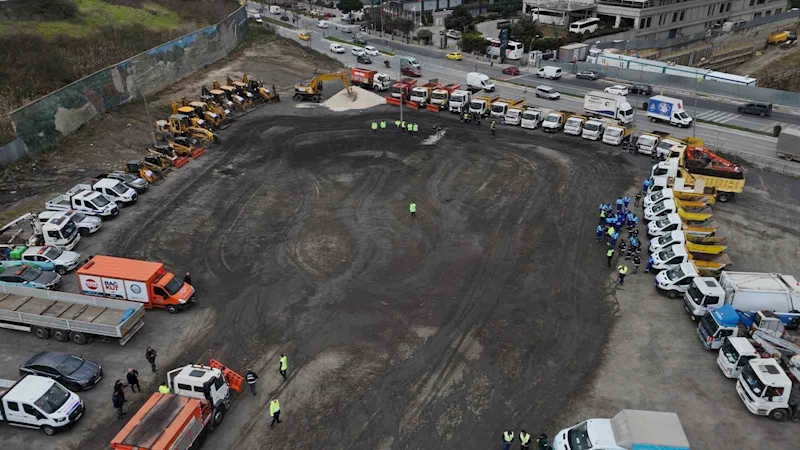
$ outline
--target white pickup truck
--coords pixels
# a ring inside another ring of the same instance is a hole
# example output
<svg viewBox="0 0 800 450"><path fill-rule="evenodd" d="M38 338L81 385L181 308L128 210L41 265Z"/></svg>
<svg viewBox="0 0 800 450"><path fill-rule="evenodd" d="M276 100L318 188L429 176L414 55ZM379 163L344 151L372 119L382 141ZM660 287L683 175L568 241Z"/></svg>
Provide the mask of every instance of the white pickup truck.
<svg viewBox="0 0 800 450"><path fill-rule="evenodd" d="M135 189L131 188L121 181L109 178L102 178L91 184L79 184L75 186L76 189L87 190L93 190L101 193L111 200L120 205L126 206L134 203L139 199Z"/></svg>
<svg viewBox="0 0 800 450"><path fill-rule="evenodd" d="M113 218L119 214L119 208L115 202L110 200L104 195L98 192L91 190L79 189L73 188L64 195L60 195L45 203L46 210L55 211L68 211L72 210L89 215L96 216L103 218Z"/></svg>
<svg viewBox="0 0 800 450"><path fill-rule="evenodd" d="M0 380L0 422L6 422L10 425L41 430L50 437L58 431L70 427L80 419L84 412L84 404L80 397L52 379L33 375L27 375L18 381Z"/></svg>

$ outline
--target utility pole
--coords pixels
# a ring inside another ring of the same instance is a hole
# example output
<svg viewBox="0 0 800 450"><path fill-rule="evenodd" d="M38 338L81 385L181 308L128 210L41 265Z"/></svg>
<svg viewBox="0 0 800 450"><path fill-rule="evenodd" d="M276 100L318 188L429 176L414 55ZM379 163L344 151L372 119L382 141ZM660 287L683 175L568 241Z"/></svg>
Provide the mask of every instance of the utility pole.
<svg viewBox="0 0 800 450"><path fill-rule="evenodd" d="M154 124L151 119L149 112L148 103L147 105L146 95L140 91L139 92L139 93L144 101L148 123L148 126L151 132L151 135L154 148L157 144L156 143L156 139L154 131Z"/></svg>

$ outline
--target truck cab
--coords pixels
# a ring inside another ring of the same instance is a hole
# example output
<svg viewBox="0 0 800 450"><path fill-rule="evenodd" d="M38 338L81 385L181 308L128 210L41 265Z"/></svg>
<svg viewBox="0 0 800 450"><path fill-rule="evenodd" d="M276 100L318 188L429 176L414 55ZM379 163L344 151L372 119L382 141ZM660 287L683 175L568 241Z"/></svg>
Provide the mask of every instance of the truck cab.
<svg viewBox="0 0 800 450"><path fill-rule="evenodd" d="M582 134L583 126L587 118L580 116L570 116L566 121L564 127L564 133L571 135L579 136Z"/></svg>
<svg viewBox="0 0 800 450"><path fill-rule="evenodd" d="M597 140L601 139L604 133L606 125L604 121L595 119L590 119L584 124L583 129L581 135L582 138L590 140Z"/></svg>
<svg viewBox="0 0 800 450"><path fill-rule="evenodd" d="M448 109L449 103L450 98L452 94L460 89L460 84L449 84L444 86L440 86L434 89L431 94L430 104L438 106L439 110Z"/></svg>
<svg viewBox="0 0 800 450"><path fill-rule="evenodd" d="M483 117L488 116L492 105L500 97L494 96L475 96L472 100L469 105L469 112Z"/></svg>
<svg viewBox="0 0 800 450"><path fill-rule="evenodd" d="M84 412L84 404L78 395L70 391L56 381L49 378L32 375L28 375L16 382L5 380L0 380L0 421L6 422L10 425L34 429L40 429L50 437L61 430L70 427L80 419Z"/></svg>
<svg viewBox="0 0 800 450"><path fill-rule="evenodd" d="M524 104L524 98L512 99L508 99L502 98L492 104L490 113L492 117L499 118L504 118L507 111L511 108L518 107L522 107Z"/></svg>
<svg viewBox="0 0 800 450"><path fill-rule="evenodd" d="M86 236L96 232L102 227L102 219L73 211L59 212L61 211L44 211L38 214L38 219L44 231L44 225L53 219L52 225L60 224L64 217L74 225L81 236ZM45 237L45 243L49 245L54 245L68 250L72 249L58 243L48 242L48 233L44 233ZM57 237L49 236L54 240L66 239L69 234L61 231Z"/></svg>
<svg viewBox="0 0 800 450"><path fill-rule="evenodd" d="M194 398L203 401L209 401L216 409L225 404L226 409L230 406L231 392L230 388L221 370L213 367L193 364L167 372L167 384L173 394L185 397Z"/></svg>
<svg viewBox="0 0 800 450"><path fill-rule="evenodd" d="M0 228L0 235L7 232L14 232L7 237L3 236L4 246L15 246L23 243L28 246L49 245L56 246L65 250L72 250L80 240L81 236L75 223L62 213L46 211L46 220L41 220L31 213L27 213ZM12 229L25 221L30 227L30 232L26 237L24 228L15 231ZM94 220L100 221L96 217Z"/></svg>
<svg viewBox="0 0 800 450"><path fill-rule="evenodd" d="M655 152L658 147L660 137L654 134L646 133L641 135L637 139L636 144L636 148L637 152L642 154L651 155Z"/></svg>
<svg viewBox="0 0 800 450"><path fill-rule="evenodd" d="M654 261L652 266L655 271L668 270L680 265L690 260L688 253L683 245L673 245L669 247L651 255Z"/></svg>
<svg viewBox="0 0 800 450"><path fill-rule="evenodd" d="M675 203L674 199L666 198L644 209L643 214L644 221L649 221L656 220L669 214L677 212L677 206Z"/></svg>
<svg viewBox="0 0 800 450"><path fill-rule="evenodd" d="M462 113L464 107L468 107L471 101L471 92L464 90L457 90L450 94L449 103L449 111L452 113Z"/></svg>
<svg viewBox="0 0 800 450"><path fill-rule="evenodd" d="M638 449L689 450L689 443L676 413L633 410L622 410L610 419L602 419L596 418L587 420L572 427L559 431L554 438L552 448L559 450L623 450Z"/></svg>
<svg viewBox="0 0 800 450"><path fill-rule="evenodd" d="M679 216L673 213L654 221L649 222L647 225L647 230L648 236L652 238L670 233L674 231L682 229L682 222Z"/></svg>
<svg viewBox="0 0 800 450"><path fill-rule="evenodd" d="M754 415L767 416L776 421L782 421L790 417L789 398L792 387L792 381L787 375L779 362L771 358L756 358L748 361L737 381L736 391L749 411Z"/></svg>
<svg viewBox="0 0 800 450"><path fill-rule="evenodd" d="M390 91L391 97L405 100L408 99L412 89L416 84L416 80L408 78L404 78L399 80L389 89Z"/></svg>
<svg viewBox="0 0 800 450"><path fill-rule="evenodd" d="M684 296L684 308L694 321L703 318L709 310L713 310L722 306L725 298L725 292L717 280L710 277L697 277L691 283Z"/></svg>
<svg viewBox="0 0 800 450"><path fill-rule="evenodd" d="M650 253L655 253L676 244L680 245L684 245L686 241L685 235L682 230L676 230L650 240L649 249Z"/></svg>
<svg viewBox="0 0 800 450"><path fill-rule="evenodd" d="M681 264L677 267L657 273L654 282L657 289L660 293L667 295L668 298L675 299L681 297L689 288L693 280L699 276L694 264L690 262L686 262Z"/></svg>
<svg viewBox="0 0 800 450"><path fill-rule="evenodd" d="M730 379L737 379L751 359L762 357L747 337L728 337L722 344L717 357L717 364L725 376Z"/></svg>
<svg viewBox="0 0 800 450"><path fill-rule="evenodd" d="M666 137L662 136L655 150L656 154L659 158L668 157L672 157L673 153L673 147L677 145L684 145L684 143L676 138L667 135Z"/></svg>
<svg viewBox="0 0 800 450"><path fill-rule="evenodd" d="M542 110L534 108L528 108L522 112L520 119L520 127L528 129L536 129L538 125L542 122L543 118L543 114Z"/></svg>
<svg viewBox="0 0 800 450"><path fill-rule="evenodd" d="M647 208L652 206L666 199L674 199L674 191L670 188L666 188L650 193L644 197L643 202L643 208Z"/></svg>
<svg viewBox="0 0 800 450"><path fill-rule="evenodd" d="M506 111L503 119L505 124L515 126L520 125L522 113L524 113L522 109L515 108L511 108Z"/></svg>
<svg viewBox="0 0 800 450"><path fill-rule="evenodd" d="M616 125L608 126L603 134L602 142L608 144L615 145L619 145L625 142L629 139L631 134L631 130L622 126Z"/></svg>
<svg viewBox="0 0 800 450"><path fill-rule="evenodd" d="M544 119L542 123L542 129L546 132L556 132L562 129L564 125L566 115L565 113L556 111L548 114Z"/></svg>
<svg viewBox="0 0 800 450"><path fill-rule="evenodd" d="M90 190L83 190L75 192L69 192L65 195L61 195L45 203L47 210L62 211L66 211L73 210L87 214L107 218L112 218L119 214L119 209L116 203L110 200L101 193Z"/></svg>
<svg viewBox="0 0 800 450"><path fill-rule="evenodd" d="M411 92L411 95L409 99L412 102L420 104L421 106L428 103L430 99L432 91L435 89L442 87L438 82L432 81L420 86L414 87Z"/></svg>

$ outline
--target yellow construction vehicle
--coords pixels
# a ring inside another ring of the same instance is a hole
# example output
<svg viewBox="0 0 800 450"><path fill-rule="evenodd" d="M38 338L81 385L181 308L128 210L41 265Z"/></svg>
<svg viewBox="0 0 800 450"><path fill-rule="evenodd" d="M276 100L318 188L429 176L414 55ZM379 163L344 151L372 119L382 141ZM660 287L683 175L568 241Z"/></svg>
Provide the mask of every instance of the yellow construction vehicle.
<svg viewBox="0 0 800 450"><path fill-rule="evenodd" d="M203 117L201 117L202 111L198 111L195 107L189 105L184 97L182 106L178 106L176 101L171 102L171 113L174 115L181 114L187 116L192 127L200 127L208 129L212 126Z"/></svg>
<svg viewBox="0 0 800 450"><path fill-rule="evenodd" d="M188 138L184 137L176 137L173 139L168 141L168 144L176 154L187 157L191 156L192 158L196 158L200 156L205 153L205 148L197 148L193 146Z"/></svg>
<svg viewBox="0 0 800 450"><path fill-rule="evenodd" d="M147 150L148 154L160 158L168 162L168 164L176 168L180 168L191 160L189 157L180 155L169 145L160 144L148 148Z"/></svg>
<svg viewBox="0 0 800 450"><path fill-rule="evenodd" d="M159 184L163 179L163 174L160 169L154 167L150 167L143 161L132 160L127 162L125 168L125 172L128 173L134 174L146 180L151 184Z"/></svg>
<svg viewBox="0 0 800 450"><path fill-rule="evenodd" d="M247 83L243 81L235 81L228 77L227 78L227 84L233 86L236 94L237 94L244 99L243 103L246 108L253 108L254 106L255 94L249 91Z"/></svg>
<svg viewBox="0 0 800 450"><path fill-rule="evenodd" d="M208 103L201 101L188 101L185 97L181 99L183 107L190 107L194 109L194 113L200 117L205 121L202 125L204 128L211 129L218 129L223 128L227 119L227 116L224 111L221 111L222 114L212 111L211 107ZM174 110L172 114L177 114ZM179 111L180 113L184 113L183 111Z"/></svg>
<svg viewBox="0 0 800 450"><path fill-rule="evenodd" d="M209 104L211 111L217 113L224 112L229 121L233 119L235 104L227 98L225 92L219 89L214 89L208 90L204 85L201 89L201 99Z"/></svg>
<svg viewBox="0 0 800 450"><path fill-rule="evenodd" d="M214 79L213 84L214 90L219 90L224 92L226 98L232 102L236 109L243 111L248 109L248 104L246 101L246 99L237 94L236 90L233 86L227 85L221 85ZM249 104L252 108L252 102Z"/></svg>
<svg viewBox="0 0 800 450"><path fill-rule="evenodd" d="M189 117L183 114L173 114L166 120L160 120L156 122L156 138L160 141L168 141L177 136L183 136L197 141L201 147L206 148L213 142L219 142L219 137L211 131L201 127L192 126Z"/></svg>
<svg viewBox="0 0 800 450"><path fill-rule="evenodd" d="M249 80L247 74L244 74L242 79L247 85L249 90L258 98L267 103L271 102L275 103L280 102L280 97L276 90L274 84L271 90L264 87L263 85L263 81Z"/></svg>
<svg viewBox="0 0 800 450"><path fill-rule="evenodd" d="M302 100L310 100L314 102L318 102L320 101L323 88L322 82L330 80L341 80L342 83L348 94L353 98L354 94L350 87L347 77L342 72L335 72L333 73L318 75L315 77L307 84L300 83L295 85L293 99L297 101Z"/></svg>

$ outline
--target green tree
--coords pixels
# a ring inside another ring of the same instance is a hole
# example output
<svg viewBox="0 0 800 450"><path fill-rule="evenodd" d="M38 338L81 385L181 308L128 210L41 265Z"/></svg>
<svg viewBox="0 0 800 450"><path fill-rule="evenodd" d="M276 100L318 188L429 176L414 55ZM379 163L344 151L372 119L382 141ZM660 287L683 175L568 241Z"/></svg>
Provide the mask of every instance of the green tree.
<svg viewBox="0 0 800 450"><path fill-rule="evenodd" d="M432 32L426 29L422 29L418 31L416 36L420 43L429 44L433 36Z"/></svg>
<svg viewBox="0 0 800 450"><path fill-rule="evenodd" d="M475 32L462 35L460 42L460 47L463 52L468 53L475 51L481 53L485 53L488 42L480 33Z"/></svg>
<svg viewBox="0 0 800 450"><path fill-rule="evenodd" d="M525 51L530 51L529 47L533 38L541 33L536 25L531 16L524 16L515 22L510 31L510 38L515 41L522 42L525 47Z"/></svg>
<svg viewBox="0 0 800 450"><path fill-rule="evenodd" d="M339 0L337 4L337 8L344 14L348 13L352 11L358 11L363 9L363 3L359 0Z"/></svg>
<svg viewBox="0 0 800 450"><path fill-rule="evenodd" d="M459 5L454 8L452 14L446 17L444 21L445 27L448 29L453 29L461 31L465 33L468 31L468 27L472 24L473 18L469 10L463 5Z"/></svg>
<svg viewBox="0 0 800 450"><path fill-rule="evenodd" d="M399 18L394 21L394 29L402 33L403 36L407 38L408 41L410 41L410 33L414 27L414 22L409 19Z"/></svg>

